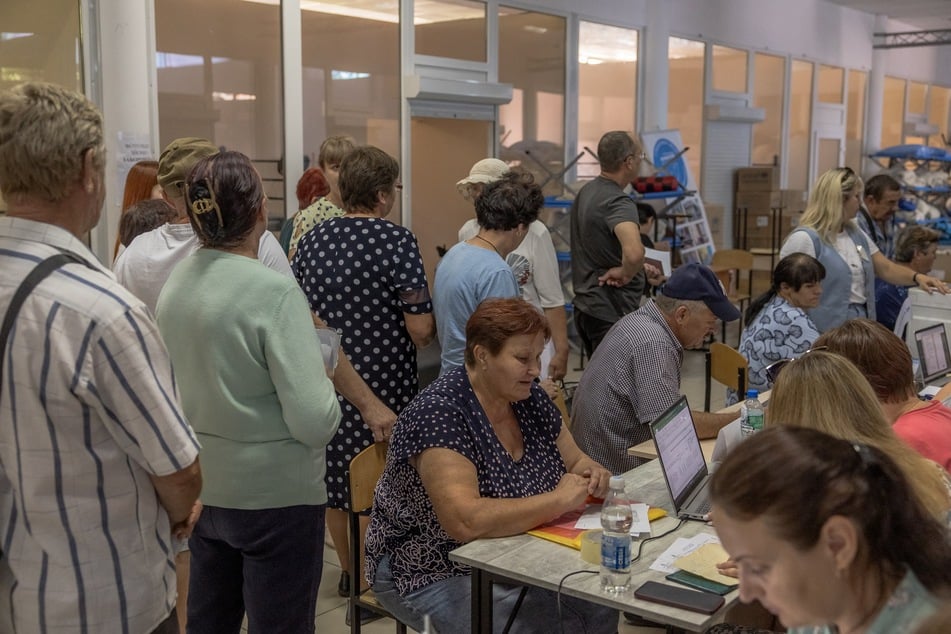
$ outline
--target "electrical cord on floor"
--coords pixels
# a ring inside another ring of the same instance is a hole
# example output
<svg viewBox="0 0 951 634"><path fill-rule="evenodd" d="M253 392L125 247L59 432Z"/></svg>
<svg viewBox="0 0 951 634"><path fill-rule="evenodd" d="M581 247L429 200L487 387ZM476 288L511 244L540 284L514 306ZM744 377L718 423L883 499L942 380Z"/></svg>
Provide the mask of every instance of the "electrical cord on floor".
<svg viewBox="0 0 951 634"><path fill-rule="evenodd" d="M562 614L562 604L561 600L562 588L567 579L577 575L586 574L599 574L600 570L579 570L567 574L561 578L556 595L557 611L559 623L562 634L566 634L564 627L564 622ZM643 546L648 542L668 536L681 528L686 523L687 519L681 519L675 527L662 534L639 541L637 556L631 559L632 565L641 559ZM583 621L581 626L584 627Z"/></svg>

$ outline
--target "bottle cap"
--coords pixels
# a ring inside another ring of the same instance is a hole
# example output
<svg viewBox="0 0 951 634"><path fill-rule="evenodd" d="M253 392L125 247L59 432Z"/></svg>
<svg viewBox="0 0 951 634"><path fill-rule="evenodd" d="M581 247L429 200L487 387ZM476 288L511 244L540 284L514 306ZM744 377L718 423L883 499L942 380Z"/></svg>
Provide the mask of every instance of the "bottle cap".
<svg viewBox="0 0 951 634"><path fill-rule="evenodd" d="M746 396L748 398L758 398L758 390L754 389L748 389Z"/></svg>
<svg viewBox="0 0 951 634"><path fill-rule="evenodd" d="M623 477L624 476L617 475L610 477L609 486L610 489L625 489L625 481Z"/></svg>

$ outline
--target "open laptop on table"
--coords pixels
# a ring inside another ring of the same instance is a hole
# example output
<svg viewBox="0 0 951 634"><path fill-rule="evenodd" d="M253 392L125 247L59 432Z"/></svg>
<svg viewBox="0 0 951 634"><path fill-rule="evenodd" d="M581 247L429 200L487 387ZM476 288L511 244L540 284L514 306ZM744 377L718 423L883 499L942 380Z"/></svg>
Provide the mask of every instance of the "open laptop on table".
<svg viewBox="0 0 951 634"><path fill-rule="evenodd" d="M663 474L673 503L676 515L681 518L703 520L710 507L708 488L709 475L706 463L696 431L686 397L682 396L669 408L649 425Z"/></svg>
<svg viewBox="0 0 951 634"><path fill-rule="evenodd" d="M942 386L948 382L948 375L951 370L951 353L949 349L947 334L944 323L939 323L915 331L914 336L918 354L918 361L925 386Z"/></svg>

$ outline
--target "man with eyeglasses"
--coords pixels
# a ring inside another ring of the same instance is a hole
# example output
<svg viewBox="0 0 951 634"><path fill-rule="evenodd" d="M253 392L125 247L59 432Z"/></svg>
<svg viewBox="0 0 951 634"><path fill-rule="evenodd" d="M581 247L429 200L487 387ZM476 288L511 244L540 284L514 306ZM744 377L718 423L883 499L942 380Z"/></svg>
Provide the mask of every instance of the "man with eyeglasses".
<svg viewBox="0 0 951 634"><path fill-rule="evenodd" d="M622 317L638 308L645 288L645 276L639 274L644 267L644 249L640 235L638 208L623 189L638 176L641 162L645 156L637 140L627 131L612 131L604 134L597 147L601 174L580 190L572 205L571 220L571 254L575 323L581 337L585 353L589 359L609 329ZM651 267L647 274L656 275L657 271Z"/></svg>

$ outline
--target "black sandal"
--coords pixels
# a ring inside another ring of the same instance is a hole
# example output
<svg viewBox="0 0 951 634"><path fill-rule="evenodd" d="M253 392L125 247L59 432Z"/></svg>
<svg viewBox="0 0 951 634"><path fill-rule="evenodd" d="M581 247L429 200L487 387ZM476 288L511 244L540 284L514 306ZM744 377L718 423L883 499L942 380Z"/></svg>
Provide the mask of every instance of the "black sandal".
<svg viewBox="0 0 951 634"><path fill-rule="evenodd" d="M338 595L342 597L349 597L350 593L350 576L348 571L342 571L338 582L337 591Z"/></svg>

